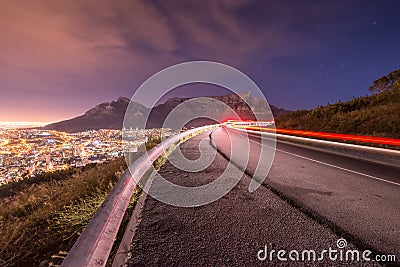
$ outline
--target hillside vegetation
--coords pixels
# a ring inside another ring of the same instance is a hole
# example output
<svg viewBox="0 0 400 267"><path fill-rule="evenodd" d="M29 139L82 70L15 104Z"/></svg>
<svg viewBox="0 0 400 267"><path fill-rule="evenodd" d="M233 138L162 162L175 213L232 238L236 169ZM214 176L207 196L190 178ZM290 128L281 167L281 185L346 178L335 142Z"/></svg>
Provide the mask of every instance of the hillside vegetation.
<svg viewBox="0 0 400 267"><path fill-rule="evenodd" d="M384 76L373 82L369 89L372 95L355 98L347 102L340 102L319 107L309 110L301 110L282 115L275 121L278 128L296 129L316 131L321 131L364 135L385 137L400 138L400 70L396 70Z"/></svg>
<svg viewBox="0 0 400 267"><path fill-rule="evenodd" d="M92 165L79 169L75 168L69 170L40 175L34 178L0 187L0 266L48 266L54 263L59 263L73 244L104 200L108 193L126 168L125 162L123 158L97 165Z"/></svg>

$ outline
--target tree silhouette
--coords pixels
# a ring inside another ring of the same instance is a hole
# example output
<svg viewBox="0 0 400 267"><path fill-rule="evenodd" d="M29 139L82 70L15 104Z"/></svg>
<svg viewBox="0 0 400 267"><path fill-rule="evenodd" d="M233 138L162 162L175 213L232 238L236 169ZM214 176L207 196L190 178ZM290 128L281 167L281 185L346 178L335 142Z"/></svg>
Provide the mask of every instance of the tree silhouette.
<svg viewBox="0 0 400 267"><path fill-rule="evenodd" d="M390 88L390 81L388 77L386 76L382 76L382 77L378 79L373 82L372 86L369 87L368 90L373 93L377 92L379 93Z"/></svg>
<svg viewBox="0 0 400 267"><path fill-rule="evenodd" d="M390 72L387 76L391 83L393 83L397 81L400 81L400 69L398 70L397 70Z"/></svg>

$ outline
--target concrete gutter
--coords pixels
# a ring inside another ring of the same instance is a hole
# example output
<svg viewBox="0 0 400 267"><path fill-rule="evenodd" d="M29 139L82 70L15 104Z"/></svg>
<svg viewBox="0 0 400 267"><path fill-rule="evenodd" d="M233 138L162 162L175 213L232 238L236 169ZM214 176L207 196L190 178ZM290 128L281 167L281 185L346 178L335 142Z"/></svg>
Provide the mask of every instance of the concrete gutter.
<svg viewBox="0 0 400 267"><path fill-rule="evenodd" d="M112 267L120 267L125 265L128 259L132 244L132 241L137 228L141 220L142 212L144 206L148 191L156 175L154 170L149 176L147 181L144 186L143 191L140 195L135 206L133 211L129 222L125 230L125 232L120 244L117 252L113 260Z"/></svg>

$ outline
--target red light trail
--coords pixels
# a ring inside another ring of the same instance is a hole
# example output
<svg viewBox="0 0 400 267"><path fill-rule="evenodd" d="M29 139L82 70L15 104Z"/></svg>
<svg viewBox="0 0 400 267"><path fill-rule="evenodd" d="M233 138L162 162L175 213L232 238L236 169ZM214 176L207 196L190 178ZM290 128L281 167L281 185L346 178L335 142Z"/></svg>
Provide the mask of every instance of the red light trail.
<svg viewBox="0 0 400 267"><path fill-rule="evenodd" d="M352 141L368 143L380 144L385 145L400 146L400 139L388 138L377 137L356 135L346 134L342 134L323 132L318 132L298 130L280 129L268 128L255 126L243 125L234 125L234 127L239 128L262 131L296 135L310 137L315 137L328 139L332 139L346 141Z"/></svg>

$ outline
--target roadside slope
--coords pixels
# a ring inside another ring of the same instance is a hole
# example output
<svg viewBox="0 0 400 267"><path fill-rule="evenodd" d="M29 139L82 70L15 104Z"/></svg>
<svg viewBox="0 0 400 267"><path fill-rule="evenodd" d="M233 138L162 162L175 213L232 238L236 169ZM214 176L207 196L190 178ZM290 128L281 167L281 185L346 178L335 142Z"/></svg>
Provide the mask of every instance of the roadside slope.
<svg viewBox="0 0 400 267"><path fill-rule="evenodd" d="M359 97L347 102L341 102L319 107L309 110L302 110L284 114L275 120L278 128L295 129L316 131L342 133L387 137L400 138L400 89L391 89L369 96Z"/></svg>

